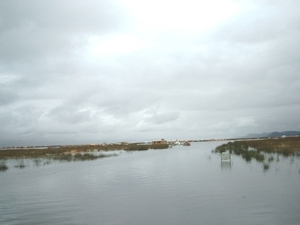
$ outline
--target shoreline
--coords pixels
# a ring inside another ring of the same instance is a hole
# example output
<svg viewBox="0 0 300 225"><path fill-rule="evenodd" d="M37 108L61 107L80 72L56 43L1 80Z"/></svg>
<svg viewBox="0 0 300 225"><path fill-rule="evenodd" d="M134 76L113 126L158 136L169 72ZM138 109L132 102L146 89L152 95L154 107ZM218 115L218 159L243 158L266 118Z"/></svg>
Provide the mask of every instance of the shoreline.
<svg viewBox="0 0 300 225"><path fill-rule="evenodd" d="M0 159L21 158L37 158L47 156L72 154L81 153L90 153L102 151L113 151L117 150L134 151L141 151L151 149L165 149L169 148L169 145L165 144L148 145L126 144L119 145L117 144L113 144L109 145L80 145L64 146L58 147L52 148L54 147L49 147L42 149L33 148L19 149L0 150Z"/></svg>

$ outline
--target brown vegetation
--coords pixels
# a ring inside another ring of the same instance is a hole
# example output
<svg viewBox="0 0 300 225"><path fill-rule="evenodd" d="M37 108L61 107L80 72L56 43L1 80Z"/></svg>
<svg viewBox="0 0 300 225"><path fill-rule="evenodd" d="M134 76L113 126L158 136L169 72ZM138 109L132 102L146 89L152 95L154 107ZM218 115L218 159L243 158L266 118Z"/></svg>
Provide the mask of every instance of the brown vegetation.
<svg viewBox="0 0 300 225"><path fill-rule="evenodd" d="M229 142L226 144L217 147L216 150L218 152L223 152L227 150L232 151L238 153L241 151L248 151L249 148L254 148L257 152L276 153L282 154L287 156L288 155L300 154L300 137L285 137L287 138L263 139L257 139L253 140L253 139L238 141L233 142Z"/></svg>
<svg viewBox="0 0 300 225"><path fill-rule="evenodd" d="M300 156L300 137L288 137L284 138L266 139L246 140L230 142L219 146L213 151L219 153L228 152L236 155L240 155L242 157L249 163L253 158L258 162L263 163L263 167L264 171L268 171L270 164L274 159L273 153L277 153L277 161L279 161L279 154L286 156L286 157L290 155L292 156L296 155Z"/></svg>
<svg viewBox="0 0 300 225"><path fill-rule="evenodd" d="M284 155L288 155L297 154L300 152L300 137L288 137L284 138L270 139L257 140L253 140L243 141L241 142L246 144L250 147L257 149L257 151L261 151L269 153L279 153Z"/></svg>
<svg viewBox="0 0 300 225"><path fill-rule="evenodd" d="M0 159L13 158L36 158L52 155L70 154L90 152L97 151L110 151L117 150L136 151L152 149L161 149L168 148L168 145L148 145L126 144L121 144L123 145L115 144L110 144L106 145L79 145L54 147L50 147L46 149L28 149L6 150L0 150Z"/></svg>

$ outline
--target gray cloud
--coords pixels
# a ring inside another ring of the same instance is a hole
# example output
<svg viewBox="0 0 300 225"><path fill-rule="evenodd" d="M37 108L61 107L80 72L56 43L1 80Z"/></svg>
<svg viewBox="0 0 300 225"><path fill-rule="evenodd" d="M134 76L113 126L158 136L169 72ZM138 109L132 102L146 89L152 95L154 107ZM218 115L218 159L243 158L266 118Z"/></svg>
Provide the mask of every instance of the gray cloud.
<svg viewBox="0 0 300 225"><path fill-rule="evenodd" d="M231 8L221 11L217 7L204 17L206 13L195 13L192 8L202 7L212 9L211 5L201 5L188 1L181 7L177 5L167 10L163 6L169 4L160 4L161 9L143 7L139 4L115 0L107 1L31 1L1 1L0 9L0 145L75 143L81 143L128 140L139 140L189 138L195 139L244 136L248 133L290 130L299 130L298 114L300 98L298 94L300 87L299 23L300 19L297 10L300 6L298 1L237 1L219 2L224 7L231 4L240 6L229 15ZM149 19L149 9L156 17ZM176 20L175 15L182 15L181 21ZM220 15L221 19L214 21Z"/></svg>
<svg viewBox="0 0 300 225"><path fill-rule="evenodd" d="M167 113L161 113L159 114L155 113L155 114L150 116L146 121L147 121L154 124L162 124L177 120L179 118L179 114L175 112L171 112Z"/></svg>

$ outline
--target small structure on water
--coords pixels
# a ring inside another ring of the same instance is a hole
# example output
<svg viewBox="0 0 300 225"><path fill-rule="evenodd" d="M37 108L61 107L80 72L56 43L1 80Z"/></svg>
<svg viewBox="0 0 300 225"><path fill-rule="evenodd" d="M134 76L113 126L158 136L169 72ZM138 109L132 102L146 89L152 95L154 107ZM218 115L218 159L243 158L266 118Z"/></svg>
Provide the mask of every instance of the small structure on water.
<svg viewBox="0 0 300 225"><path fill-rule="evenodd" d="M232 166L231 159L231 154L228 152L225 152L221 153L221 168L224 169L231 169L231 164Z"/></svg>
<svg viewBox="0 0 300 225"><path fill-rule="evenodd" d="M190 146L191 145L189 141L181 141L177 140L175 141L169 141L169 143L171 147L175 146L179 147L177 146Z"/></svg>
<svg viewBox="0 0 300 225"><path fill-rule="evenodd" d="M222 152L224 153L221 153L221 161L231 161L231 154L226 152Z"/></svg>
<svg viewBox="0 0 300 225"><path fill-rule="evenodd" d="M168 144L166 140L164 139L163 139L156 141L152 141L152 145L167 145Z"/></svg>

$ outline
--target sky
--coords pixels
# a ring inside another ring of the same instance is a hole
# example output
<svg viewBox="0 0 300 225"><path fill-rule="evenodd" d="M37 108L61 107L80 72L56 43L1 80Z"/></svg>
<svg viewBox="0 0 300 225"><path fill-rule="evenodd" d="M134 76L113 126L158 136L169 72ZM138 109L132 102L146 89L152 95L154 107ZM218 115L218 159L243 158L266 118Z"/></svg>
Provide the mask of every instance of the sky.
<svg viewBox="0 0 300 225"><path fill-rule="evenodd" d="M12 0L0 2L0 146L30 145L77 144L128 141L140 141L157 140L228 138L245 136L249 133L257 133L277 131L300 130L300 12L300 0L212 0L182 1L160 0L145 1L133 0L59 0Z"/></svg>

